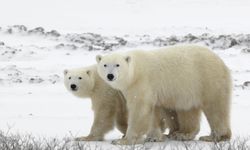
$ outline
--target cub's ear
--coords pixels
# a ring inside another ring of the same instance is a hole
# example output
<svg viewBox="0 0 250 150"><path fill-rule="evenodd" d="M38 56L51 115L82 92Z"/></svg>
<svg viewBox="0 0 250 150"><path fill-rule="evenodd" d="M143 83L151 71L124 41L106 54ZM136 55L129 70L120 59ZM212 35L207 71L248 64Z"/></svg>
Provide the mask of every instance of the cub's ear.
<svg viewBox="0 0 250 150"><path fill-rule="evenodd" d="M64 75L67 75L68 71L66 68L64 71Z"/></svg>
<svg viewBox="0 0 250 150"><path fill-rule="evenodd" d="M101 55L97 55L96 58L96 62L99 63L101 61L102 57Z"/></svg>
<svg viewBox="0 0 250 150"><path fill-rule="evenodd" d="M130 56L126 56L125 59L127 63L130 63L131 59L131 57Z"/></svg>
<svg viewBox="0 0 250 150"><path fill-rule="evenodd" d="M91 75L91 71L89 70L87 70L86 73L90 76Z"/></svg>

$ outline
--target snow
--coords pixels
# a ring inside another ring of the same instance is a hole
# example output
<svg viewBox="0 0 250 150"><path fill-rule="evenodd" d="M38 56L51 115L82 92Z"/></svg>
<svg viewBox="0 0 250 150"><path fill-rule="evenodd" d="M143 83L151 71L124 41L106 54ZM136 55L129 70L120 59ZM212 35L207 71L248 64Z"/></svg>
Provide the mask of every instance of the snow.
<svg viewBox="0 0 250 150"><path fill-rule="evenodd" d="M234 83L232 102L232 124L233 138L249 136L250 132L250 121L247 117L250 106L250 85L245 83L250 81L250 11L250 2L246 0L235 1L231 0L216 0L212 1L206 0L186 0L182 1L166 0L117 0L98 1L74 0L70 1L62 0L36 0L10 0L1 2L0 15L1 20L0 25L0 123L0 130L23 133L30 133L36 136L57 137L71 136L73 137L87 135L90 130L93 119L90 100L76 98L67 91L63 84L63 70L88 65L95 63L95 56L117 50L121 51L141 48L148 49L181 43L195 43L211 47L225 62L231 70ZM121 133L115 129L106 135L106 140L110 141L122 137ZM209 134L209 127L203 115L200 134L196 138L202 135ZM12 26L16 24L24 25L26 26Z"/></svg>

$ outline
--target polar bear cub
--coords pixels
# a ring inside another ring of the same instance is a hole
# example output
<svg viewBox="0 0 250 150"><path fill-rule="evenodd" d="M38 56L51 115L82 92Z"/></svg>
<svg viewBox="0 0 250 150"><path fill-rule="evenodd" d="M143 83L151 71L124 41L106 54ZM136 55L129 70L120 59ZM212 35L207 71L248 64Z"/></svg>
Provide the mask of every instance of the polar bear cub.
<svg viewBox="0 0 250 150"><path fill-rule="evenodd" d="M109 131L113 129L114 125L124 134L126 134L127 126L127 118L126 103L122 93L117 90L115 90L102 80L97 73L96 65L87 67L67 70L64 71L64 82L67 89L74 95L81 98L90 98L92 103L92 108L94 112L94 121L90 132L88 136L76 138L76 140L89 141L99 141L103 140L105 134Z"/></svg>
<svg viewBox="0 0 250 150"><path fill-rule="evenodd" d="M231 89L231 79L229 70L221 59L206 47L194 45L178 45L150 51L137 50L123 53L114 53L104 56L97 55L96 59L98 64L97 71L102 78L107 83L116 89L121 90L127 102L128 116L128 129L125 138L118 140L116 144L131 144L142 143L143 135L147 133L151 125L154 120L159 114L155 112L155 106L160 106L169 109L176 110L179 124L179 130L173 137L180 140L190 140L195 138L200 128L200 119L201 111L203 111L209 123L211 130L211 135L200 137L200 140L211 141L219 141L231 139L230 119Z"/></svg>

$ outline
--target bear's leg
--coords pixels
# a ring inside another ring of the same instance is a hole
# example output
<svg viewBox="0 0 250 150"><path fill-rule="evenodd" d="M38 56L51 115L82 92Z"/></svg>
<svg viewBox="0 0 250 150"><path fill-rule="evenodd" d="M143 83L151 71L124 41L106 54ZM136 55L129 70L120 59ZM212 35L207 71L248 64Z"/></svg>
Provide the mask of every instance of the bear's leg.
<svg viewBox="0 0 250 150"><path fill-rule="evenodd" d="M99 109L95 110L94 111L94 121L92 126L91 131L89 135L85 137L79 137L74 139L77 141L102 141L104 137L104 135L108 132L113 129L114 125L114 121L115 113L113 108L109 108L106 104L106 108L105 105L103 109L103 107L99 107Z"/></svg>
<svg viewBox="0 0 250 150"><path fill-rule="evenodd" d="M164 130L164 132L166 128L169 128L169 132L168 136L170 136L174 133L179 130L179 125L177 116L177 112L174 110L166 109L165 112L165 116L162 121L163 124L165 124L165 128L161 130ZM162 126L163 128L163 125Z"/></svg>
<svg viewBox="0 0 250 150"><path fill-rule="evenodd" d="M150 90L148 91L138 90L143 88L140 88L142 87L149 87L147 86L142 86L139 88L135 88L134 90L127 91L126 100L127 100L128 116L128 130L127 128L126 136L122 139L113 141L112 143L115 144L126 145L143 144L145 139L144 135L146 135L148 131L151 124L151 122L153 118L153 110L156 98L151 94Z"/></svg>
<svg viewBox="0 0 250 150"><path fill-rule="evenodd" d="M200 137L200 140L205 141L211 141L215 142L228 140L231 138L230 119L230 106L229 102L231 102L227 99L219 99L221 100L216 100L214 104L211 103L209 104L204 105L203 111L207 119L211 129L211 134L208 136L204 136Z"/></svg>
<svg viewBox="0 0 250 150"><path fill-rule="evenodd" d="M127 117L125 112L124 114L120 114L118 115L117 113L116 118L116 125L118 130L124 134L124 136L125 136L127 129L128 126L127 121Z"/></svg>
<svg viewBox="0 0 250 150"><path fill-rule="evenodd" d="M154 111L154 117L152 122L151 123L149 131L147 135L147 137L145 141L148 142L159 142L163 141L165 137L164 138L164 134L163 134L165 130L168 123L165 119L169 119L171 118L166 118L167 116L166 112L164 108L159 106L155 106Z"/></svg>
<svg viewBox="0 0 250 150"><path fill-rule="evenodd" d="M182 110L177 110L177 116L179 125L179 129L177 132L171 133L173 134L169 137L176 140L193 140L198 133L200 129L200 124L201 110L198 108L193 108L191 109L186 111Z"/></svg>
<svg viewBox="0 0 250 150"><path fill-rule="evenodd" d="M126 101L124 97L123 98L123 94L120 99L116 99L117 104L116 107L116 114L115 118L116 126L119 131L123 133L123 136L124 138L127 130L128 124L128 116L127 112Z"/></svg>

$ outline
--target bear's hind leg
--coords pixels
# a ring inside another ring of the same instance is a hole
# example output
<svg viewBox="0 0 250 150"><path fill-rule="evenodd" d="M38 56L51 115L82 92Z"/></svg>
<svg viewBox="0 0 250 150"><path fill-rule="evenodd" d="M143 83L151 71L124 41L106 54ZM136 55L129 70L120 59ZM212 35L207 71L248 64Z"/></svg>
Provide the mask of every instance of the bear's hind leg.
<svg viewBox="0 0 250 150"><path fill-rule="evenodd" d="M160 142L164 140L165 138L164 132L166 128L167 128L170 123L169 120L171 120L170 117L170 115L168 115L165 109L166 108L164 108L160 106L155 106L154 110L154 114L153 121L151 123L149 132L147 133L147 137L145 141L148 142Z"/></svg>
<svg viewBox="0 0 250 150"><path fill-rule="evenodd" d="M116 105L115 120L116 126L119 131L123 133L123 137L125 137L128 125L128 114L126 105L126 101L124 97L121 93L119 93L120 99L116 99L117 104Z"/></svg>
<svg viewBox="0 0 250 150"><path fill-rule="evenodd" d="M119 131L123 133L123 137L125 137L128 125L127 122L127 117L125 116L118 116L120 117L116 116L116 126Z"/></svg>
<svg viewBox="0 0 250 150"><path fill-rule="evenodd" d="M174 133L179 130L179 126L177 114L175 110L166 109L166 115L164 119L162 120L165 122L163 122L165 125L164 132L166 128L169 128L169 132L167 136L168 137L172 135Z"/></svg>
<svg viewBox="0 0 250 150"><path fill-rule="evenodd" d="M230 119L230 109L229 102L231 101L227 100L223 101L222 99L214 101L217 103L211 104L206 104L204 108L203 109L205 115L207 119L211 129L211 134L208 136L204 136L200 137L200 140L204 141L208 141L212 142L216 141L216 142L228 140L231 138Z"/></svg>
<svg viewBox="0 0 250 150"><path fill-rule="evenodd" d="M201 110L198 108L193 108L190 110L186 111L180 110L182 111L177 110L177 115L179 126L179 130L175 132L170 135L170 138L177 140L185 140L183 141L189 140L193 140L198 133L200 129L200 122Z"/></svg>

